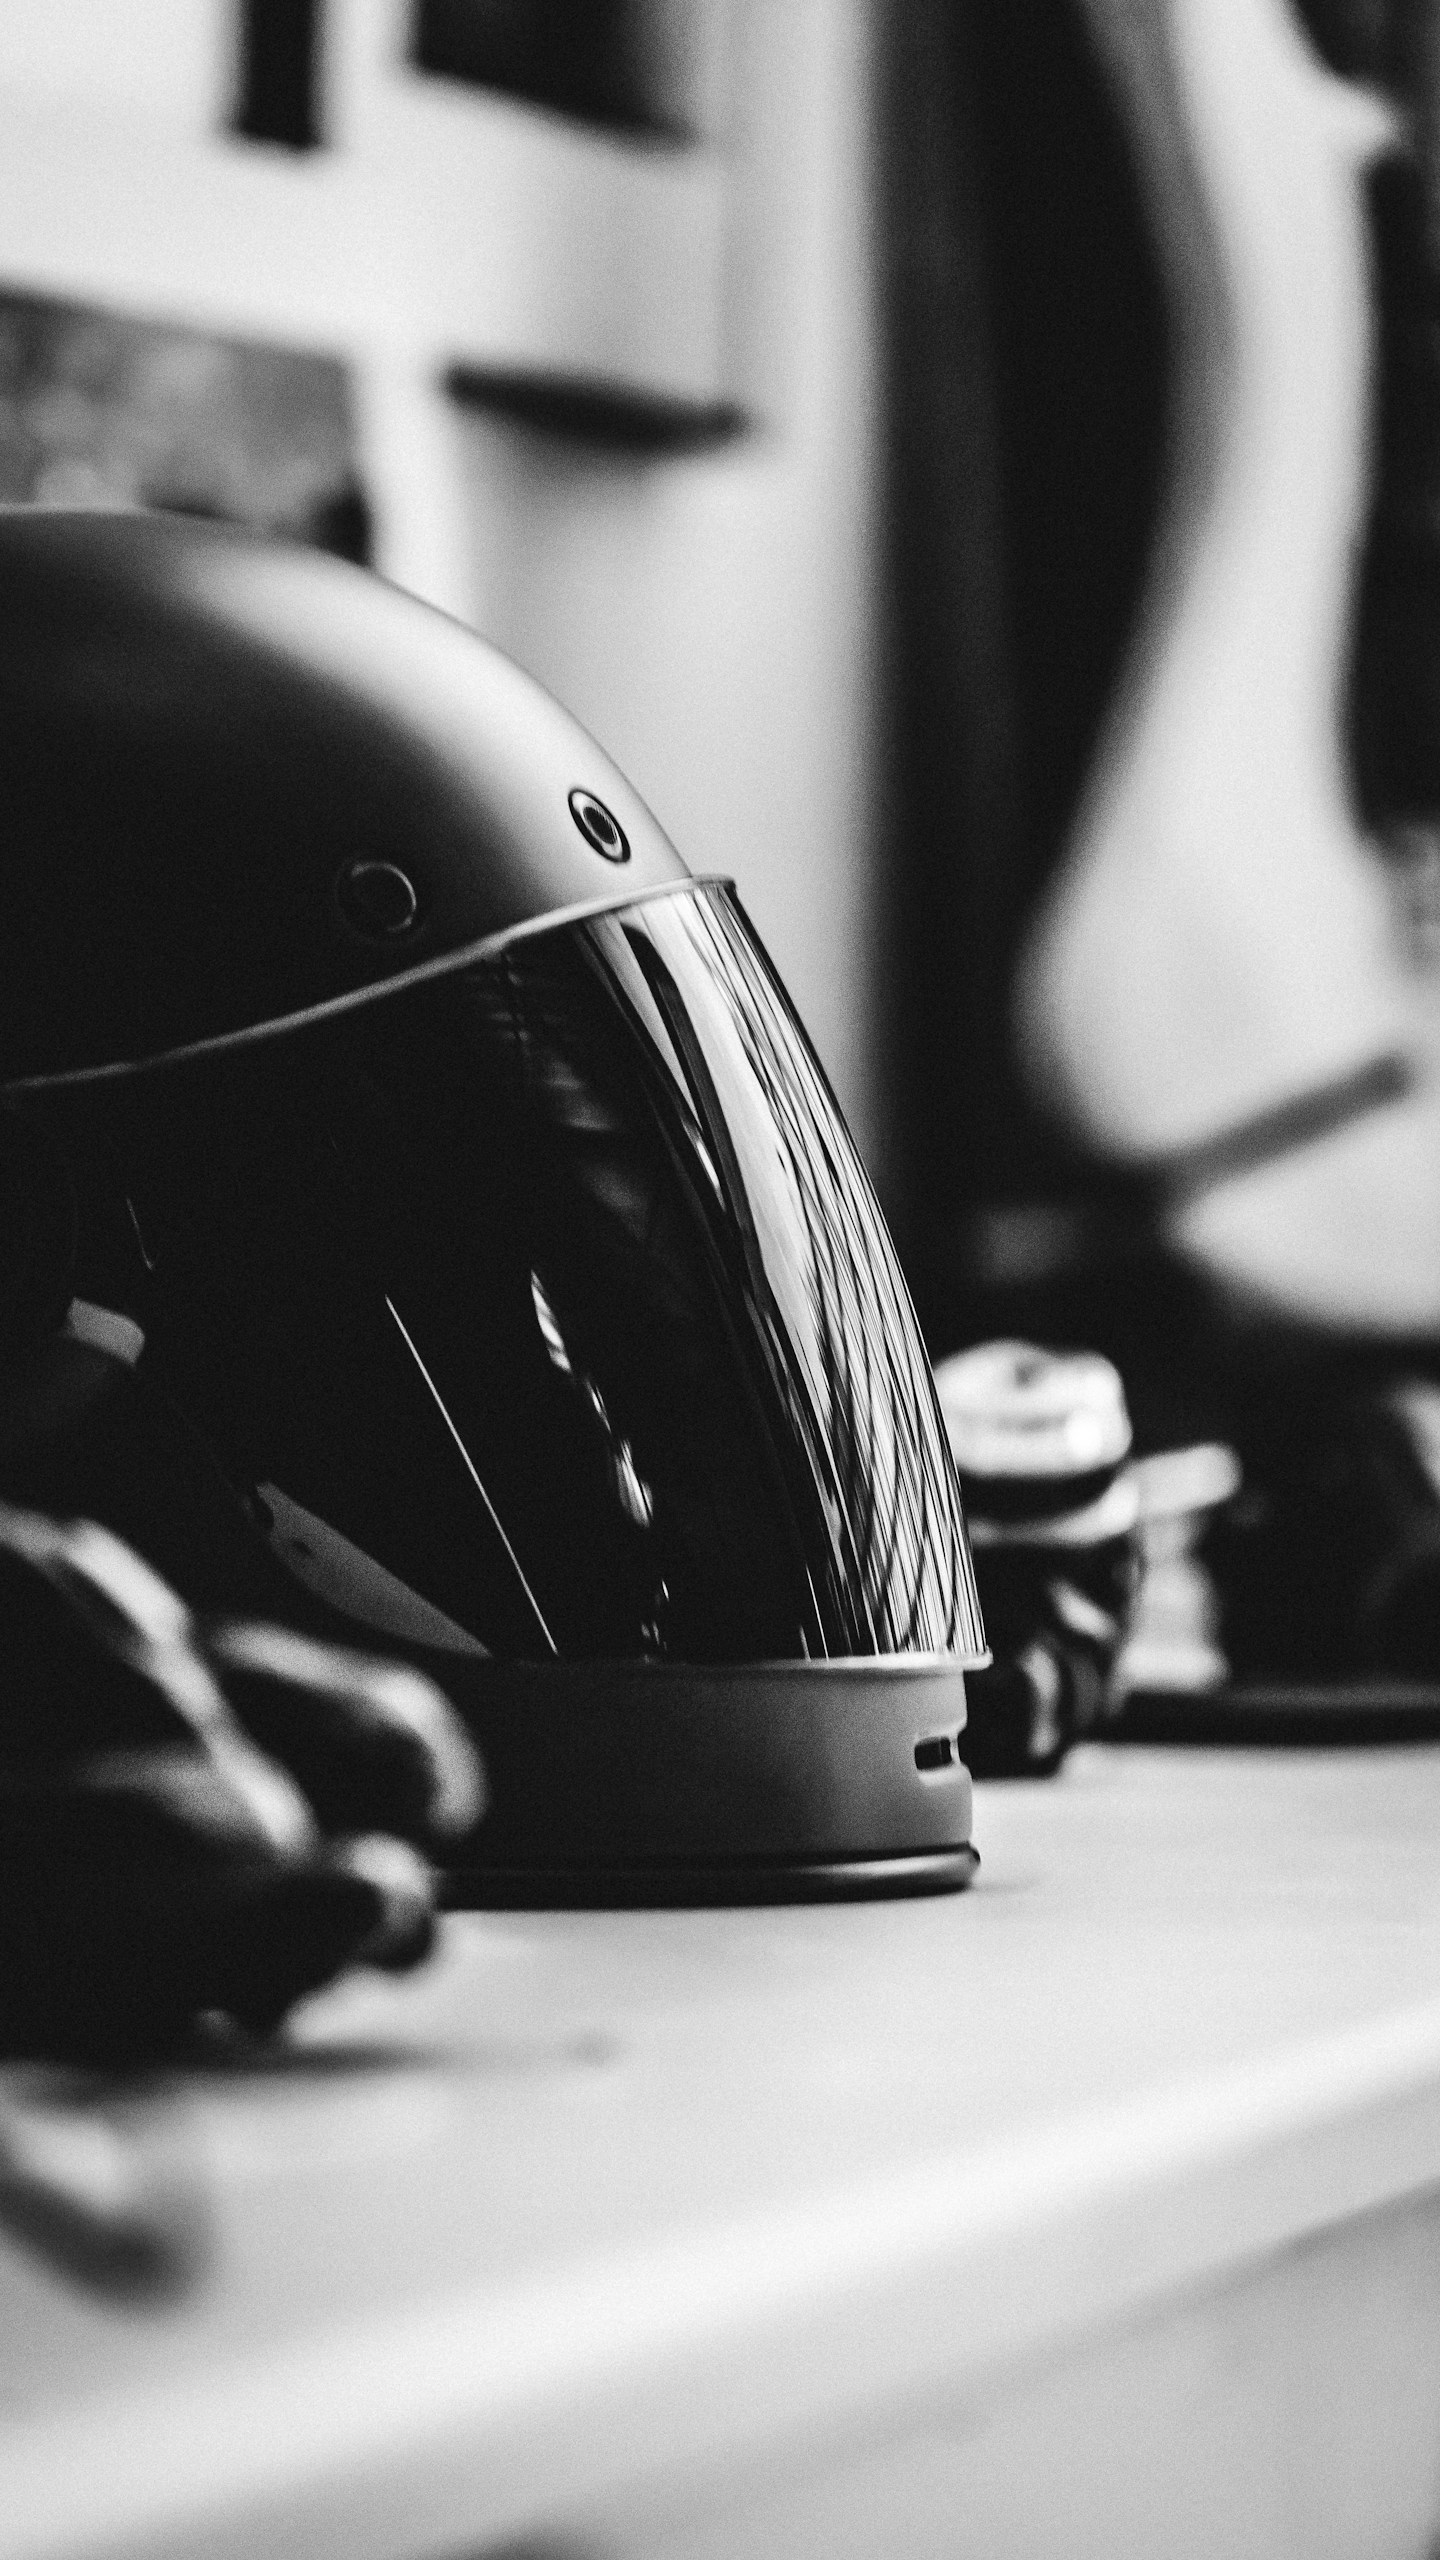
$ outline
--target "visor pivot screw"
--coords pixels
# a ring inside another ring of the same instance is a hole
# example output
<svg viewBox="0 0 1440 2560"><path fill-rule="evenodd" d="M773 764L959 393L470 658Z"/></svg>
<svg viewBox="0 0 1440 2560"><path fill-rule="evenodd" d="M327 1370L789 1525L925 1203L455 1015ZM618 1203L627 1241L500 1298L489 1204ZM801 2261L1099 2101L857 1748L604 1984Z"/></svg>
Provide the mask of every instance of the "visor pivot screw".
<svg viewBox="0 0 1440 2560"><path fill-rule="evenodd" d="M336 882L336 899L347 922L357 931L373 939L388 939L404 933L414 925L420 902L412 880L397 866L384 860L362 859L350 862L340 873Z"/></svg>
<svg viewBox="0 0 1440 2560"><path fill-rule="evenodd" d="M609 861L622 864L630 858L630 846L624 831L608 808L589 791L577 787L569 793L568 804L576 825L591 847Z"/></svg>

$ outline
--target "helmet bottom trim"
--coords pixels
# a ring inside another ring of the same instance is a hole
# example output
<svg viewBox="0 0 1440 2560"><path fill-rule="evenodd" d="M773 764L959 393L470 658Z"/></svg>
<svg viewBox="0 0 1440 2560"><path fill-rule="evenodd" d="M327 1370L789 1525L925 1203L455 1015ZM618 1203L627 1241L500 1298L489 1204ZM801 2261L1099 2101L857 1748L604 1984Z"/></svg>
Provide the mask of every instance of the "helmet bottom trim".
<svg viewBox="0 0 1440 2560"><path fill-rule="evenodd" d="M449 1666L448 1692L479 1746L492 1789L481 1829L456 1843L447 1867L485 1900L502 1891L499 1878L523 1878L529 1900L740 1900L791 1897L809 1891L907 1891L929 1861L967 1857L972 1827L972 1781L962 1758L966 1687L961 1669L925 1658L904 1677L888 1663L705 1665L653 1662L539 1663L457 1662Z"/></svg>
<svg viewBox="0 0 1440 2560"><path fill-rule="evenodd" d="M978 1852L968 1843L945 1850L845 1859L745 1859L716 1863L667 1860L651 1864L465 1868L451 1871L443 1881L441 1898L447 1909L650 1908L723 1907L933 1895L961 1891L971 1883L980 1863Z"/></svg>

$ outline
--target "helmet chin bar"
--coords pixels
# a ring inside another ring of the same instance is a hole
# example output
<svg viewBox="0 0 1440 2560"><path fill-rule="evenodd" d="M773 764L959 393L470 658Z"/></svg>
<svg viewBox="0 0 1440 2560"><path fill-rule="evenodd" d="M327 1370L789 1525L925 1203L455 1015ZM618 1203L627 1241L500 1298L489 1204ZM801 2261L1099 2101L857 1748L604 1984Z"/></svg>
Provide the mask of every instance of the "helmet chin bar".
<svg viewBox="0 0 1440 2560"><path fill-rule="evenodd" d="M272 1549L309 1591L378 1643L422 1651L432 1675L460 1710L490 1772L494 1810L452 1857L444 1897L454 1907L753 1902L952 1890L970 1881L978 1861L969 1843L972 1786L964 1760L965 1678L951 1657L919 1655L721 1665L635 1661L497 1661L467 1632L315 1515L267 1484L258 1490Z"/></svg>

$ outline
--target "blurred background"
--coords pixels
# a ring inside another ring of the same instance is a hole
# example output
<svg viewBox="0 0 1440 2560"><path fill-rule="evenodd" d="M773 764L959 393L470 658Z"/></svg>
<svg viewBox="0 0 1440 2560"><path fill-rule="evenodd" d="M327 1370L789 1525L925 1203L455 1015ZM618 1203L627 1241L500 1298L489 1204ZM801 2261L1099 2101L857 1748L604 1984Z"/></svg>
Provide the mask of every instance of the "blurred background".
<svg viewBox="0 0 1440 2560"><path fill-rule="evenodd" d="M733 873L830 1071L899 1236L934 1351L1000 1328L1105 1343L1168 1428L1227 1417L1168 1410L1177 1368L1199 1369L1218 1316L1432 1345L1440 1320L1439 1143L1434 1107L1437 680L1427 637L1437 585L1434 75L1424 0L841 0L129 0L56 0L0 16L0 493L7 501L158 506L233 518L346 553L476 625L553 688L627 769L693 868Z"/></svg>

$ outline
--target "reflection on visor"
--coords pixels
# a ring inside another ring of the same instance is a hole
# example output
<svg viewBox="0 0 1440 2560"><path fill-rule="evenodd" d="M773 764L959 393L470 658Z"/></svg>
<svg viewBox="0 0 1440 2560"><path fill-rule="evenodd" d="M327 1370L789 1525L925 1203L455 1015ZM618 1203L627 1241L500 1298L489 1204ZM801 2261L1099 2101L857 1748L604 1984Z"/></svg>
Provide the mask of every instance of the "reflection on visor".
<svg viewBox="0 0 1440 2560"><path fill-rule="evenodd" d="M713 1661L984 1650L954 1476L919 1332L873 1195L789 1004L728 890L689 888L542 935L308 1027L90 1089L90 1158L107 1162L111 1200L91 1214L89 1294L124 1307L146 1328L147 1363L190 1410L290 1568L352 1623L511 1655L644 1656Z"/></svg>

